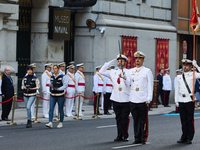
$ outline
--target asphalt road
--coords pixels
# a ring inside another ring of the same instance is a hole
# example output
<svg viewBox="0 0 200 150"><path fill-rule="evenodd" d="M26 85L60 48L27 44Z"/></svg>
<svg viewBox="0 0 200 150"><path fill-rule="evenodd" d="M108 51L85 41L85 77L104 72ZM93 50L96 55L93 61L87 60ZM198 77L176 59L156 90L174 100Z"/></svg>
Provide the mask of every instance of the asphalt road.
<svg viewBox="0 0 200 150"><path fill-rule="evenodd" d="M134 141L133 136L133 126L132 117L130 122L129 131L129 142L114 142L113 140L116 136L116 128L114 119L97 119L77 121L64 121L64 128L58 129L56 127L58 123L56 121L54 124L54 129L45 128L45 124L33 124L33 128L25 128L25 125L9 126L10 125L0 127L0 150L5 150L3 149L12 150L76 150L105 150L116 149L127 150L131 149L146 150L169 150L173 149L182 150L200 150L200 131L199 127L200 123L200 114L197 115L195 115L195 123L196 131L194 139L193 144L189 145L185 144L177 144L176 141L180 138L181 134L181 128L179 116L160 116L162 115L149 116L150 129L148 141L146 145L138 146L129 145ZM197 111L194 113L200 113Z"/></svg>

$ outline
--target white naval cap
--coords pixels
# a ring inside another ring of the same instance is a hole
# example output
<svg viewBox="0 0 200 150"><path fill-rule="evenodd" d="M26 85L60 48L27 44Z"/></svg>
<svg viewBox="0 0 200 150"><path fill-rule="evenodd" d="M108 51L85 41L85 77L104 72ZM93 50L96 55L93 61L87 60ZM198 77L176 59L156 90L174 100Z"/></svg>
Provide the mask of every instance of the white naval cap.
<svg viewBox="0 0 200 150"><path fill-rule="evenodd" d="M138 51L134 53L134 57L138 57L145 58L146 56L143 52L139 51Z"/></svg>
<svg viewBox="0 0 200 150"><path fill-rule="evenodd" d="M63 63L59 63L58 66L61 67L61 66L65 67L65 62L61 62Z"/></svg>
<svg viewBox="0 0 200 150"><path fill-rule="evenodd" d="M75 69L75 67L72 63L72 65L69 65L68 68Z"/></svg>
<svg viewBox="0 0 200 150"><path fill-rule="evenodd" d="M95 67L96 70L102 67L102 65L100 65L98 66Z"/></svg>
<svg viewBox="0 0 200 150"><path fill-rule="evenodd" d="M80 64L75 65L78 67L80 67L84 68L84 63L80 63Z"/></svg>
<svg viewBox="0 0 200 150"><path fill-rule="evenodd" d="M165 71L170 71L170 68L166 68L168 69L165 69Z"/></svg>
<svg viewBox="0 0 200 150"><path fill-rule="evenodd" d="M75 61L71 61L70 63L69 61L69 65L74 65L75 63Z"/></svg>
<svg viewBox="0 0 200 150"><path fill-rule="evenodd" d="M117 56L117 60L120 59L126 59L124 60L128 61L128 59L125 55L121 54L118 54Z"/></svg>
<svg viewBox="0 0 200 150"><path fill-rule="evenodd" d="M178 69L177 71L176 69L176 73L182 73L182 69Z"/></svg>
<svg viewBox="0 0 200 150"><path fill-rule="evenodd" d="M192 64L192 60L186 59L182 59L182 63L185 64Z"/></svg>
<svg viewBox="0 0 200 150"><path fill-rule="evenodd" d="M44 64L45 67L52 67L52 63L47 63L49 64Z"/></svg>
<svg viewBox="0 0 200 150"><path fill-rule="evenodd" d="M28 66L32 66L34 69L36 67L36 63L33 63Z"/></svg>

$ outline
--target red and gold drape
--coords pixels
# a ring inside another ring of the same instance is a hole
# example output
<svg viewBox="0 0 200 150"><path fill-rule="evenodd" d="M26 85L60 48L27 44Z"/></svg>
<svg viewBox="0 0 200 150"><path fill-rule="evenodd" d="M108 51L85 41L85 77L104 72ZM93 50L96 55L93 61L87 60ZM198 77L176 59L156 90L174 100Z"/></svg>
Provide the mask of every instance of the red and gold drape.
<svg viewBox="0 0 200 150"><path fill-rule="evenodd" d="M169 66L169 39L155 39L157 40L156 49L156 77L159 73L159 69L167 69Z"/></svg>
<svg viewBox="0 0 200 150"><path fill-rule="evenodd" d="M128 61L126 65L126 67L127 69L135 67L135 61L134 54L137 50L137 37L129 36L122 36L122 53L126 56L128 57Z"/></svg>

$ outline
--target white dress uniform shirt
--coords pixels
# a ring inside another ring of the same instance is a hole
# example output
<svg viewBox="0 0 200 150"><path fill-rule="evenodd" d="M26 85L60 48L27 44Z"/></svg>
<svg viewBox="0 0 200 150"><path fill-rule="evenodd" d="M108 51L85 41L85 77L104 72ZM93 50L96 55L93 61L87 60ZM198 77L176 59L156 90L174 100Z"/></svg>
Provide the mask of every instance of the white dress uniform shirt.
<svg viewBox="0 0 200 150"><path fill-rule="evenodd" d="M84 75L81 71L77 70L77 72L75 74L76 87L76 91L77 93L82 92L86 91L85 90L85 79Z"/></svg>
<svg viewBox="0 0 200 150"><path fill-rule="evenodd" d="M2 73L0 71L0 94L2 94L1 88L2 82Z"/></svg>
<svg viewBox="0 0 200 150"><path fill-rule="evenodd" d="M109 62L104 64L100 70L99 73L109 78L111 78L113 85L112 93L110 99L112 100L120 103L125 102L129 102L129 96L130 88L126 86L124 79L120 78L120 83L119 85L117 81L118 79L120 74L122 74L122 70L120 69L116 70L112 69L111 70L107 70L107 68L115 62L118 60L114 59ZM123 71L126 75L128 72L128 70L124 68Z"/></svg>
<svg viewBox="0 0 200 150"><path fill-rule="evenodd" d="M149 104L152 100L153 96L153 75L151 70L150 69L143 66L139 68L136 68L138 67L133 68L128 71L127 80L127 86L129 86L131 85L130 95L129 97L129 101L135 103L142 103L147 101Z"/></svg>
<svg viewBox="0 0 200 150"><path fill-rule="evenodd" d="M67 93L75 93L75 88L76 82L75 84L74 74L73 74L69 72L68 72L65 77L64 84L67 88Z"/></svg>
<svg viewBox="0 0 200 150"><path fill-rule="evenodd" d="M185 77L185 79L190 89L191 93L189 95L189 93L183 80L183 79L182 75L177 75L176 87L175 92L175 103L179 102L188 103L186 102L191 102L192 100L190 96L192 96L193 90L193 72L191 71L184 73ZM200 77L200 73L195 72L195 79L199 79Z"/></svg>
<svg viewBox="0 0 200 150"><path fill-rule="evenodd" d="M49 89L50 83L50 79L52 75L52 73L46 70L45 70L42 75L41 77L42 81L42 92L45 93L50 93L50 87Z"/></svg>
<svg viewBox="0 0 200 150"><path fill-rule="evenodd" d="M97 93L98 92L103 92L104 83L103 76L98 72L96 72L93 78L93 92Z"/></svg>
<svg viewBox="0 0 200 150"><path fill-rule="evenodd" d="M163 76L163 90L167 91L171 91L172 87L171 79L170 75L166 74Z"/></svg>
<svg viewBox="0 0 200 150"><path fill-rule="evenodd" d="M64 75L65 75L65 72L61 70L59 70L59 74L60 73Z"/></svg>
<svg viewBox="0 0 200 150"><path fill-rule="evenodd" d="M113 80L105 76L104 79L104 92L108 93L112 93L113 86L112 81Z"/></svg>

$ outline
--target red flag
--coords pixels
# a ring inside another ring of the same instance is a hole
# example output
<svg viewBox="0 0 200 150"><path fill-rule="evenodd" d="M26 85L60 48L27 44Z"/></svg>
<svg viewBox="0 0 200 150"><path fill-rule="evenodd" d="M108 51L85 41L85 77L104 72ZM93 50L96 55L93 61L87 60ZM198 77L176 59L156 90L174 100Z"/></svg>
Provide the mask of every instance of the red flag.
<svg viewBox="0 0 200 150"><path fill-rule="evenodd" d="M196 2L196 0L193 0L192 5L193 10L192 8L192 14L190 24L190 30L191 30L195 33L199 30L200 26L200 21L199 23L200 19L198 8Z"/></svg>

